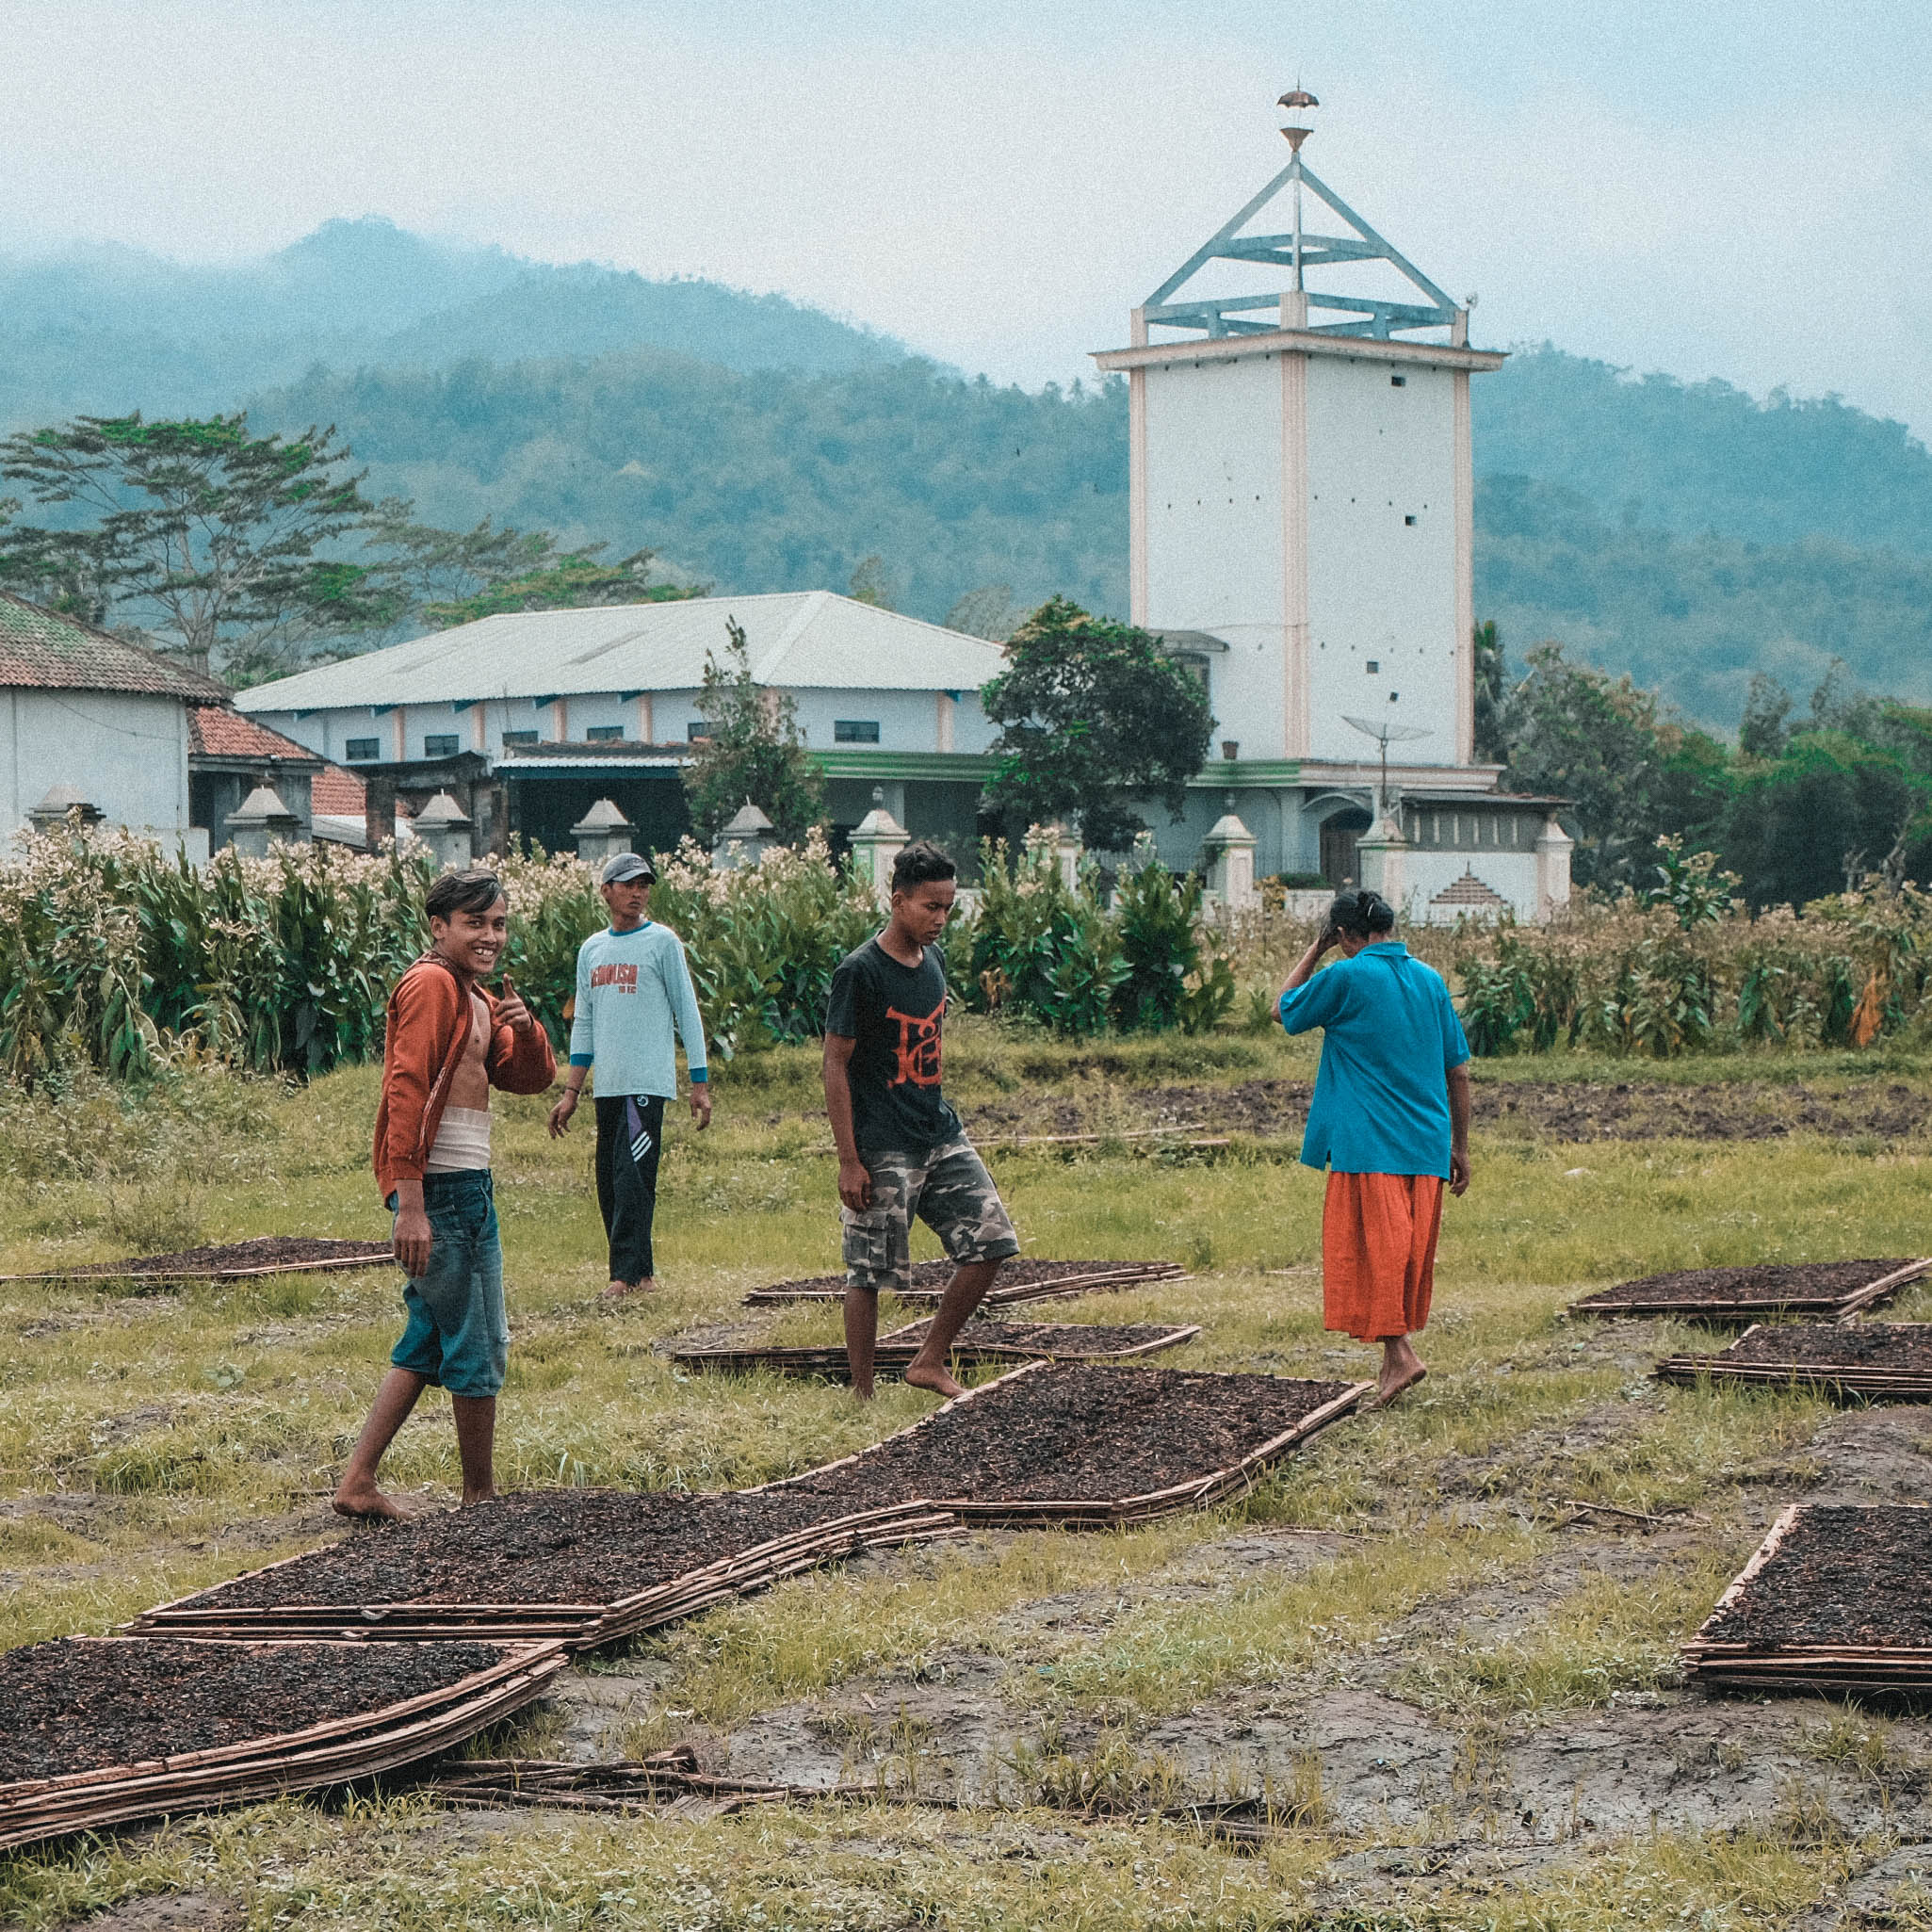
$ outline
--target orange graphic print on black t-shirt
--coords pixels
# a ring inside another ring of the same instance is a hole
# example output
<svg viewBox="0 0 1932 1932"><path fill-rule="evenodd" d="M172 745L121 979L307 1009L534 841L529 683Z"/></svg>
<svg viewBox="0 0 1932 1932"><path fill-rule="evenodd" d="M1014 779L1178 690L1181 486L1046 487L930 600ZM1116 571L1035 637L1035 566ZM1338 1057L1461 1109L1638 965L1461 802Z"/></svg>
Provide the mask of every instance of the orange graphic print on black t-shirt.
<svg viewBox="0 0 1932 1932"><path fill-rule="evenodd" d="M888 1004L885 1015L899 1026L895 1068L890 1084L937 1088L941 1083L942 1049L940 1025L946 1005L943 998L930 1015L920 1017L905 1015Z"/></svg>

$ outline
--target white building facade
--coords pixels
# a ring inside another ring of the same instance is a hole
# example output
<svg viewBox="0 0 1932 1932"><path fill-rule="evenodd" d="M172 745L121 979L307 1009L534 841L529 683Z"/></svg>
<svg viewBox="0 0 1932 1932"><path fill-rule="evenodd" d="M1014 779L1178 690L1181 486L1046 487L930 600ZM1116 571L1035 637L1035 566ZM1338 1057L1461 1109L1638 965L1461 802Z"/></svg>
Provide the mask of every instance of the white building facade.
<svg viewBox="0 0 1932 1932"><path fill-rule="evenodd" d="M225 702L226 688L169 659L8 593L0 593L0 805L8 832L25 829L52 793L85 804L104 821L202 851L191 825L189 787L190 707Z"/></svg>
<svg viewBox="0 0 1932 1932"><path fill-rule="evenodd" d="M1003 667L999 645L829 593L807 592L499 615L246 690L237 703L250 717L365 777L371 839L393 831L397 805L414 809L447 790L473 823L476 851L501 849L511 835L568 850L569 829L601 797L616 802L650 850L671 847L690 825L679 774L691 742L708 730L699 702L707 658L725 663L731 621L742 628L755 682L794 705L798 727L826 779L829 817L849 831L873 807L875 793L914 836L942 838L963 861L971 861L979 832L978 802L996 733L981 706L980 689Z"/></svg>

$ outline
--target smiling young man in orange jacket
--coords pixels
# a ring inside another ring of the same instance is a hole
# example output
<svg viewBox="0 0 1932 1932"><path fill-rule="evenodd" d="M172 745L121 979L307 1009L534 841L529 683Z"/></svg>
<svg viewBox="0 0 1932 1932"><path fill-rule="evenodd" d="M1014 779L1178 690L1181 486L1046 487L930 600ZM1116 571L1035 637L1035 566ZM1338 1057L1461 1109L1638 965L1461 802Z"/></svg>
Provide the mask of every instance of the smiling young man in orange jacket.
<svg viewBox="0 0 1932 1932"><path fill-rule="evenodd" d="M492 1498L495 1398L504 1379L508 1339L500 1250L490 1168L490 1088L538 1095L553 1084L557 1066L548 1038L506 978L500 998L484 989L507 941L508 905L500 881L489 871L468 870L440 876L426 898L432 949L407 970L387 1003L382 1088L375 1129L374 1164L383 1197L396 1213L393 1249L406 1275L407 1325L333 1502L336 1512L357 1518L394 1519L406 1515L376 1484L381 1458L427 1386L450 1390L466 1505Z"/></svg>

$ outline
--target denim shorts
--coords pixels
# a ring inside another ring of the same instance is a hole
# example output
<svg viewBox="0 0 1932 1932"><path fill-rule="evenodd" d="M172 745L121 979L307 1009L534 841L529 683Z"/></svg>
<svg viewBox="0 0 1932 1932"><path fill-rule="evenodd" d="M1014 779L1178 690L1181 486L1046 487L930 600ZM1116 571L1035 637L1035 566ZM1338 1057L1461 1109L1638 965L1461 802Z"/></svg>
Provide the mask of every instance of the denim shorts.
<svg viewBox="0 0 1932 1932"><path fill-rule="evenodd" d="M425 1177L424 1202L432 1236L426 1273L406 1282L404 1296L408 1324L391 1357L393 1365L419 1375L461 1397L494 1397L503 1386L507 1362L508 1335L500 1243L489 1170Z"/></svg>

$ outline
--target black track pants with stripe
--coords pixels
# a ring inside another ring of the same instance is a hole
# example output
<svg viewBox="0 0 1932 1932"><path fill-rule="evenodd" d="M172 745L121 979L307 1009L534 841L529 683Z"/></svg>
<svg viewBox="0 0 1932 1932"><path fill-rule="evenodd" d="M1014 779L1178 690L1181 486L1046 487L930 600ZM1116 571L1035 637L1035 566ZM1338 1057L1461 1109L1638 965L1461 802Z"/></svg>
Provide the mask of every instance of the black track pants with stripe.
<svg viewBox="0 0 1932 1932"><path fill-rule="evenodd" d="M597 1097L595 1103L597 1128L595 1173L598 1201L609 1246L609 1280L635 1284L655 1275L652 1239L665 1099L659 1096Z"/></svg>

